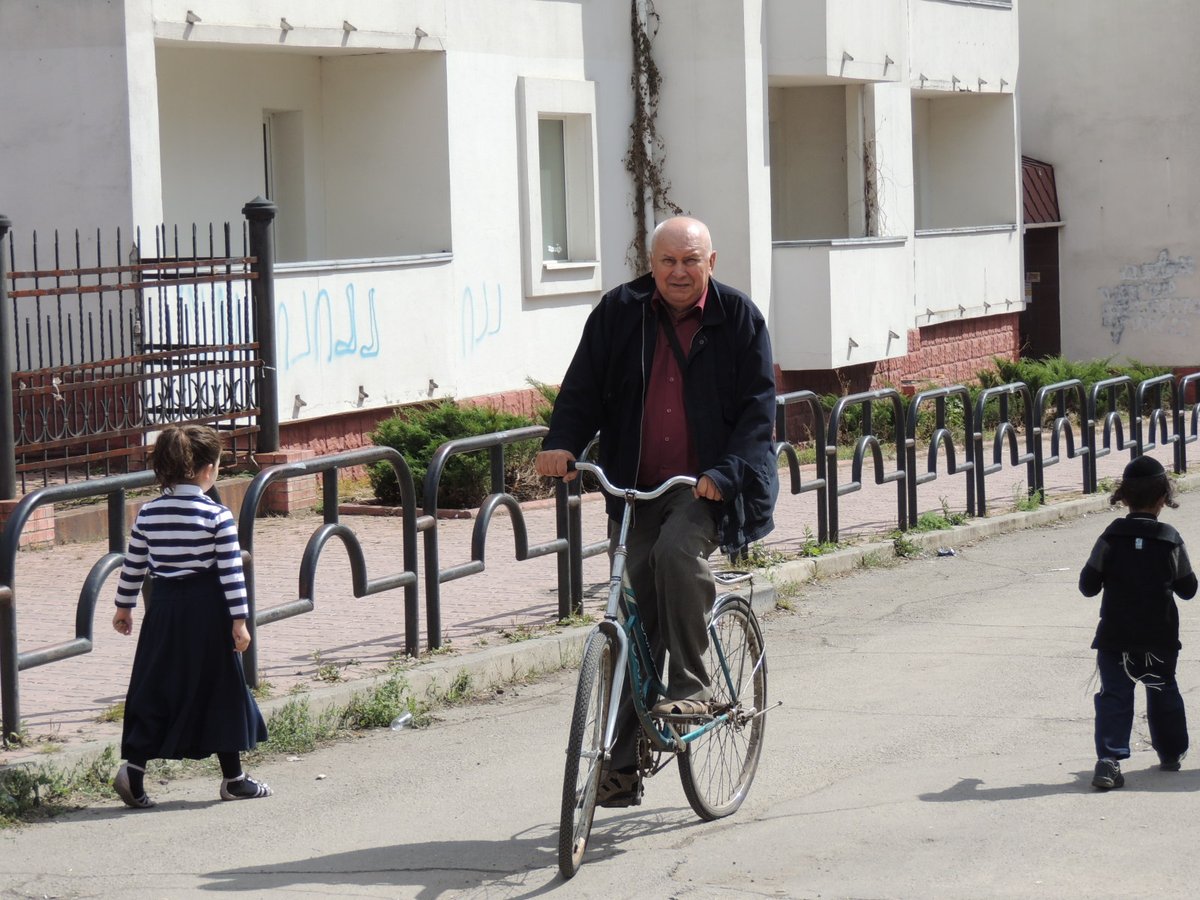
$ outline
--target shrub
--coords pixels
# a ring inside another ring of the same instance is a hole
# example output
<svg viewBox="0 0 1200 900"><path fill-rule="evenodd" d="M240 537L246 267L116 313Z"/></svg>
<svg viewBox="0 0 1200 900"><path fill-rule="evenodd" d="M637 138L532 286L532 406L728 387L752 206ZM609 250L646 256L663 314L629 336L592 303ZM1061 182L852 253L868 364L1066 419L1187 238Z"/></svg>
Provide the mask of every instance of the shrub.
<svg viewBox="0 0 1200 900"><path fill-rule="evenodd" d="M380 422L371 437L375 444L394 448L405 458L411 470L420 506L425 477L434 454L441 445L450 440L537 425L529 418L478 406L461 405L453 400L446 400L430 408L410 412ZM439 487L438 503L443 508L477 507L491 491L489 450L482 450L451 456L444 469ZM511 493L520 500L551 495L553 487L532 473L532 461L541 444L539 440L530 440L504 446L505 483ZM401 501L401 492L395 471L389 463L381 462L370 467L369 476L375 495L382 502L397 506Z"/></svg>

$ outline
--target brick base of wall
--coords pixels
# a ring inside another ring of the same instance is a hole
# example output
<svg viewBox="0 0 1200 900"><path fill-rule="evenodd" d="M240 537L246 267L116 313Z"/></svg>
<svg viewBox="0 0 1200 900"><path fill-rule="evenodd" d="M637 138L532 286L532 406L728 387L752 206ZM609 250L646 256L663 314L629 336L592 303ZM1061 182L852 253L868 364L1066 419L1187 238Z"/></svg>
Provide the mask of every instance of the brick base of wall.
<svg viewBox="0 0 1200 900"><path fill-rule="evenodd" d="M267 488L260 506L263 512L280 515L287 515L293 512L314 508L319 495L317 475L295 477L274 482ZM316 451L309 449L291 448L277 452L256 454L256 459L263 468L275 465L297 462L312 458L317 455Z"/></svg>
<svg viewBox="0 0 1200 900"><path fill-rule="evenodd" d="M26 521L18 541L19 549L52 546L55 542L55 508L53 504L46 504L36 508ZM0 500L0 528L2 528L14 512L20 501L19 499Z"/></svg>
<svg viewBox="0 0 1200 900"><path fill-rule="evenodd" d="M1020 346L1019 314L1012 313L937 324L908 331L908 352L905 356L831 370L797 370L781 371L777 380L779 392L810 390L818 394L857 393L889 386L922 389L928 386L941 386L973 382L977 372L991 368L993 357L1017 360Z"/></svg>
<svg viewBox="0 0 1200 900"><path fill-rule="evenodd" d="M909 351L905 356L832 370L777 371L777 386L780 393L809 389L818 395L859 393L891 386L908 395L930 387L974 383L978 372L992 368L994 357L1017 360L1020 348L1019 314L1013 313L944 323L911 330L907 334ZM803 440L811 431L810 417L800 404L788 417L787 432L791 440Z"/></svg>

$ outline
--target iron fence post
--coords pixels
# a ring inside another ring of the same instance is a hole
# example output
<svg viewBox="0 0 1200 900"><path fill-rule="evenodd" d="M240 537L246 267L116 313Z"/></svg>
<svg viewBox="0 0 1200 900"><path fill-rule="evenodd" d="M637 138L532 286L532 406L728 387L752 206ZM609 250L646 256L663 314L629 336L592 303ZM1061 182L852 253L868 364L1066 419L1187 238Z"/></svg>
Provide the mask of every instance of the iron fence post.
<svg viewBox="0 0 1200 900"><path fill-rule="evenodd" d="M11 220L0 214L0 500L10 500L16 498L15 438L12 395L12 378L14 369L13 350L10 343L14 336L14 318L7 294L7 261L4 244L11 228Z"/></svg>
<svg viewBox="0 0 1200 900"><path fill-rule="evenodd" d="M273 452L279 449L279 416L274 289L274 250L273 222L277 212L276 204L260 196L248 202L241 211L249 223L249 252L256 260L253 269L257 277L252 281L252 293L255 304L255 320L261 365L258 375L260 417L257 444L257 452Z"/></svg>

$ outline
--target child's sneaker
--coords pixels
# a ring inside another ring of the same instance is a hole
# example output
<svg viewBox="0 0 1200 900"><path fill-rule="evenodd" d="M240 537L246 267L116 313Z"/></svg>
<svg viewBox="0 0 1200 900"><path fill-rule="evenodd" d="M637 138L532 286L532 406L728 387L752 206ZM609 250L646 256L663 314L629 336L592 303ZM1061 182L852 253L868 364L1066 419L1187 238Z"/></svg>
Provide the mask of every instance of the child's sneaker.
<svg viewBox="0 0 1200 900"><path fill-rule="evenodd" d="M244 774L232 779L223 779L220 788L220 796L222 800L256 799L271 796L272 790L267 784L256 780Z"/></svg>
<svg viewBox="0 0 1200 900"><path fill-rule="evenodd" d="M1160 768L1162 771L1175 772L1180 771L1181 767L1182 761L1186 755L1186 751L1174 757L1166 757L1160 758Z"/></svg>
<svg viewBox="0 0 1200 900"><path fill-rule="evenodd" d="M1123 787L1125 781L1120 769L1119 764L1116 760L1106 758L1100 760L1096 763L1092 785L1102 790L1106 790Z"/></svg>

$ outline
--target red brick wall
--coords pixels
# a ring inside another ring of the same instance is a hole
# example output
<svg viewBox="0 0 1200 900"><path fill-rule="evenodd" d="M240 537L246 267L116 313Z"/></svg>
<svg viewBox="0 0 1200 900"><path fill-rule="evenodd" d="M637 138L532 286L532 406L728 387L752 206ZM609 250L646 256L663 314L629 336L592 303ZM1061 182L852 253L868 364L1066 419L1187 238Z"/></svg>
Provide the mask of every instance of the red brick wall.
<svg viewBox="0 0 1200 900"><path fill-rule="evenodd" d="M888 386L900 387L908 382L919 388L973 382L977 372L991 367L993 357L1018 359L1020 343L1018 312L936 324L908 331L909 353L902 357L832 370L780 371L777 385L781 392L811 390L818 394L856 393Z"/></svg>

